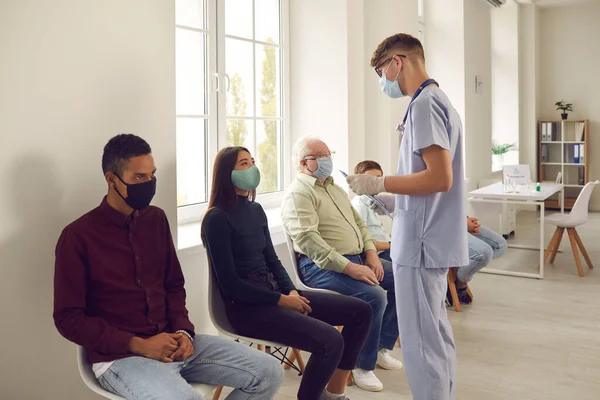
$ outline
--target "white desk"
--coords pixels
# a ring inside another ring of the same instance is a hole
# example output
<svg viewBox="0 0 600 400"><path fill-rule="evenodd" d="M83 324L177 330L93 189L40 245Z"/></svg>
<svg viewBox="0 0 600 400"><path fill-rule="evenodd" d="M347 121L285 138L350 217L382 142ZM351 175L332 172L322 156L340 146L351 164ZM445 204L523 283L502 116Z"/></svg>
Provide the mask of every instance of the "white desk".
<svg viewBox="0 0 600 400"><path fill-rule="evenodd" d="M515 204L533 205L540 208L540 242L539 247L515 244L509 244L508 247L533 250L538 250L540 253L540 267L538 273L530 273L500 270L484 268L481 272L504 275L543 279L544 269L544 251L545 247L544 238L544 219L545 205L544 201L553 195L560 192L560 196L561 212L564 212L564 188L562 184L550 183L542 183L540 192L535 191L535 188L529 191L524 187L520 187L521 193L510 193L504 192L503 184L500 182L469 192L469 202L494 203L501 203L502 205Z"/></svg>

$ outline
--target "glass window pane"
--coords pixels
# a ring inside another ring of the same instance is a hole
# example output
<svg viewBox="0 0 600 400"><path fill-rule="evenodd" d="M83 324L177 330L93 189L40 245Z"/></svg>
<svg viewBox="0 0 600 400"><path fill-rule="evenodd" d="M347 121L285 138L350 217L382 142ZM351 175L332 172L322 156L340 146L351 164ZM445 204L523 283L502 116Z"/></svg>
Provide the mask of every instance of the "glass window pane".
<svg viewBox="0 0 600 400"><path fill-rule="evenodd" d="M176 0L176 24L200 29L204 29L204 16L205 4L204 0Z"/></svg>
<svg viewBox="0 0 600 400"><path fill-rule="evenodd" d="M277 120L258 120L256 123L256 140L258 151L255 157L257 165L261 172L261 182L257 190L258 193L267 193L282 190L281 185L281 170L280 149L281 137L280 122Z"/></svg>
<svg viewBox="0 0 600 400"><path fill-rule="evenodd" d="M205 145L206 125L206 119L200 118L177 118L176 123L176 148L177 170L177 205L181 206L206 202L206 149Z"/></svg>
<svg viewBox="0 0 600 400"><path fill-rule="evenodd" d="M206 88L205 65L205 34L183 29L176 29L176 113L179 115L202 115L206 114L205 105Z"/></svg>
<svg viewBox="0 0 600 400"><path fill-rule="evenodd" d="M253 33L252 18L253 14L252 5L252 0L225 0L225 31L226 35L229 35L241 37L249 39L253 39Z"/></svg>
<svg viewBox="0 0 600 400"><path fill-rule="evenodd" d="M279 43L280 23L280 9L279 0L255 0L255 40L272 43Z"/></svg>
<svg viewBox="0 0 600 400"><path fill-rule="evenodd" d="M227 97L227 116L254 116L254 83L253 76L254 72L253 63L253 43L242 41L234 39L226 39L226 72L229 78Z"/></svg>
<svg viewBox="0 0 600 400"><path fill-rule="evenodd" d="M273 46L256 45L256 63L257 101L257 115L262 116L280 116L280 68L279 49Z"/></svg>
<svg viewBox="0 0 600 400"><path fill-rule="evenodd" d="M227 146L241 146L245 147L249 150L253 157L256 157L255 150L254 124L254 120L248 119L227 119Z"/></svg>

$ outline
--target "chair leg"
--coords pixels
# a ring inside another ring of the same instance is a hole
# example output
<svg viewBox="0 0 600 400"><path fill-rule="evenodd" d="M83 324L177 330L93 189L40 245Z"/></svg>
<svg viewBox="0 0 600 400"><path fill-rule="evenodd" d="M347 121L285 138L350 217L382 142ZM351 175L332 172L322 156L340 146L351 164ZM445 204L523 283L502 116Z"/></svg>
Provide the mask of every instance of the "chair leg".
<svg viewBox="0 0 600 400"><path fill-rule="evenodd" d="M292 352L293 356L294 355L296 360L298 364L298 366L302 374L304 374L305 368L305 364L300 352L301 351L293 347Z"/></svg>
<svg viewBox="0 0 600 400"><path fill-rule="evenodd" d="M214 393L212 400L219 400L221 394L223 390L223 386L218 386Z"/></svg>
<svg viewBox="0 0 600 400"><path fill-rule="evenodd" d="M557 228L554 233L545 251L544 256L544 264L545 264L548 258L552 253L557 246L556 246L559 236L559 234L560 228ZM538 265L538 272L540 269L540 265Z"/></svg>
<svg viewBox="0 0 600 400"><path fill-rule="evenodd" d="M284 363L283 366L284 370L288 370L292 367L289 365L290 364L294 364L296 361L296 353L292 350L288 358L289 362L290 363Z"/></svg>
<svg viewBox="0 0 600 400"><path fill-rule="evenodd" d="M573 233L576 241L580 249L587 264L590 269L593 269L593 265L589 256L575 228L573 228Z"/></svg>
<svg viewBox="0 0 600 400"><path fill-rule="evenodd" d="M564 235L565 228L561 227L558 227L557 229L559 232L560 230L558 239L551 256L549 261L551 265L553 263L554 263L556 256Z"/></svg>
<svg viewBox="0 0 600 400"><path fill-rule="evenodd" d="M449 290L450 288L451 296L453 301L453 305L456 311L459 312L461 311L461 307L455 283L455 274L452 268L450 268L447 275Z"/></svg>
<svg viewBox="0 0 600 400"><path fill-rule="evenodd" d="M468 285L467 283L467 292L468 294L471 298L472 301L474 299L474 295L473 295L471 290L469 286Z"/></svg>
<svg viewBox="0 0 600 400"><path fill-rule="evenodd" d="M579 256L579 252L576 241L573 228L567 228L567 230L569 237L572 249L578 271L580 277L584 277L584 273L583 269L581 265L581 261Z"/></svg>

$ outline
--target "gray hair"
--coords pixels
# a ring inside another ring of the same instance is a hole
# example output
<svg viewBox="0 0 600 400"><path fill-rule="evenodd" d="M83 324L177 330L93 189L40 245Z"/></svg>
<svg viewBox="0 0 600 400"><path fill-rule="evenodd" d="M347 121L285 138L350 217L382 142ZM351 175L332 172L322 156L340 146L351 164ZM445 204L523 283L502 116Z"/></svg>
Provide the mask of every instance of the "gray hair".
<svg viewBox="0 0 600 400"><path fill-rule="evenodd" d="M300 162L310 153L310 149L308 147L309 142L321 140L319 137L313 136L306 136L299 139L294 145L292 149L292 162L295 166L298 171L301 171L302 169Z"/></svg>

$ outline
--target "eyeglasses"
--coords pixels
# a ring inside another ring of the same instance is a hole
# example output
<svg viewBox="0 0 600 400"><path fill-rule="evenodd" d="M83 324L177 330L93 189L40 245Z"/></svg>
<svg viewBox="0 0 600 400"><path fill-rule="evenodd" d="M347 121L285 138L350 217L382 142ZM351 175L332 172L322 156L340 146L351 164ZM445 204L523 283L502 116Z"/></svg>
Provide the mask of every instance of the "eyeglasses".
<svg viewBox="0 0 600 400"><path fill-rule="evenodd" d="M374 68L375 71L380 78L381 78L383 74L382 69L383 65L384 66L393 59L394 56L398 56L402 58L407 58L407 56L402 54L395 54L379 64L379 65Z"/></svg>
<svg viewBox="0 0 600 400"><path fill-rule="evenodd" d="M331 151L330 153L326 154L327 153L322 153L314 155L308 155L304 157L304 160L310 161L311 160L315 160L319 158L326 158L331 157L329 158L335 159L335 155L336 155L335 151Z"/></svg>

